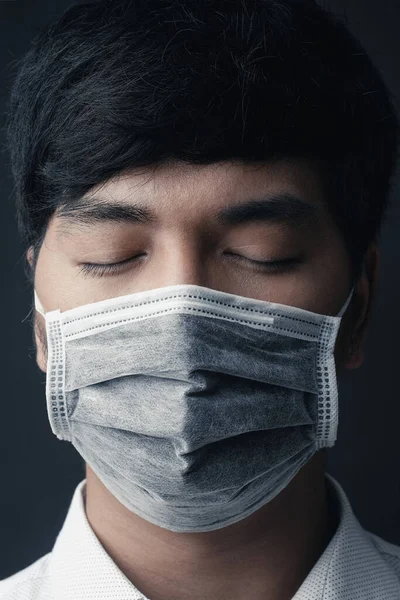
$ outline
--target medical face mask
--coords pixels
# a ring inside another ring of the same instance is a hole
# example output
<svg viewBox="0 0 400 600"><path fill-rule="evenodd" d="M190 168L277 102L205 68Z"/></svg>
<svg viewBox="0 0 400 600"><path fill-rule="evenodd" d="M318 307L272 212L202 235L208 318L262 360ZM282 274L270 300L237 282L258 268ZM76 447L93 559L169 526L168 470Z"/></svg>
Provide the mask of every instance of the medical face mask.
<svg viewBox="0 0 400 600"><path fill-rule="evenodd" d="M109 299L65 311L55 310L44 313L35 291L35 307L45 317L48 348L46 393L48 414L52 430L59 439L70 441L104 485L125 507L151 523L175 532L201 532L219 529L239 521L252 514L279 494L319 449L335 445L338 424L338 395L334 353L335 343L341 319L351 299L353 290L339 316L325 316L294 307L248 298L194 285L176 285Z"/></svg>

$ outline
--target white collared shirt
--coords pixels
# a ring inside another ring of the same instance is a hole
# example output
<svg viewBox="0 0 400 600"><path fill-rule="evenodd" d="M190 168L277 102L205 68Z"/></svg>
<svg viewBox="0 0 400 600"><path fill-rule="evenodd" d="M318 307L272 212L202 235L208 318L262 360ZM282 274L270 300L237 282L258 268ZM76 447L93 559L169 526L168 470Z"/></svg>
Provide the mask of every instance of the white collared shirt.
<svg viewBox="0 0 400 600"><path fill-rule="evenodd" d="M23 570L0 582L0 600L147 600L124 575L105 551L87 520L83 495L86 483L85 479L77 485L63 526L57 538L52 551ZM353 513L348 498L339 483L327 473L327 480L337 500L340 512L340 520L338 528L326 549L306 578L292 600L400 600L400 548L364 530Z"/></svg>

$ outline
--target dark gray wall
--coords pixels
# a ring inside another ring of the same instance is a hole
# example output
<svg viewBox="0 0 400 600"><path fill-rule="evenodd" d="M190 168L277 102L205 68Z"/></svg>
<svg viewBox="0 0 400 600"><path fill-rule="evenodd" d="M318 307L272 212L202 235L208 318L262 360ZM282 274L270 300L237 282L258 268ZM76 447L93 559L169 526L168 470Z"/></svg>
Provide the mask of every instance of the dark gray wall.
<svg viewBox="0 0 400 600"><path fill-rule="evenodd" d="M2 325L1 364L0 463L0 580L25 567L50 550L61 527L76 485L84 476L80 457L70 443L59 441L52 433L48 422L45 401L45 376L36 366L31 328L27 319L32 300L32 291L25 282L22 265L23 249L19 241L15 224L11 176L7 157L2 155L0 168L1 210L1 321ZM400 461L400 397L397 376L400 371L400 274L399 270L400 246L399 226L400 220L399 177L393 195L393 206L388 216L382 239L382 257L379 287L369 335L365 365L358 371L340 381L340 425L337 445L330 452L329 470L343 485L361 522L365 527L392 542L400 545L400 478L398 465ZM398 34L400 22L400 6L397 0L335 0L330 4L341 13L346 11L351 29L357 34L380 68L396 97L400 99L400 38ZM72 3L65 0L0 0L0 52L2 120L10 83L8 63L26 51L38 28L57 16Z"/></svg>

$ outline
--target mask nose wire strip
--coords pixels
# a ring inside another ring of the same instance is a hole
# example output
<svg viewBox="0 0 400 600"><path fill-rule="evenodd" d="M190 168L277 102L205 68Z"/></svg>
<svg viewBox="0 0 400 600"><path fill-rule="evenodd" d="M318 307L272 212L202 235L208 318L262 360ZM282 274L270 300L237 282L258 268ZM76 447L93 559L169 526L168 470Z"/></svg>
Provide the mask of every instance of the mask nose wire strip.
<svg viewBox="0 0 400 600"><path fill-rule="evenodd" d="M255 315L247 315L243 312L228 308L222 311L219 307L217 315L215 309L213 311L213 316L217 316L221 317L226 316L232 316L235 320L241 315L248 318L245 320L251 320L264 323L274 324L275 318L269 315L265 315L256 317ZM196 309L195 303L187 303L187 307L178 306L178 312L186 312L193 313L200 312L204 314L204 307ZM96 324L100 324L108 322L112 319L113 315L109 315L105 316L96 316L93 320ZM127 318L131 312L133 307L128 308L120 311L114 316L117 316L118 320L126 314ZM146 308L145 317L155 316L148 313ZM172 312L173 308L173 303L171 303L169 312Z"/></svg>

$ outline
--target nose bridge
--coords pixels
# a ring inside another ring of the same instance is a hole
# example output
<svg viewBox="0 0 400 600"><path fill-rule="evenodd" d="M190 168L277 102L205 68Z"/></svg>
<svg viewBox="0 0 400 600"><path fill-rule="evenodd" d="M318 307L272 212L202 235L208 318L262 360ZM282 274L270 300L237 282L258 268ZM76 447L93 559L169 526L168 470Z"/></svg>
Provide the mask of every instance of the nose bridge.
<svg viewBox="0 0 400 600"><path fill-rule="evenodd" d="M155 259L155 268L157 280L157 286L161 287L166 286L184 284L191 284L209 287L211 280L211 269L210 265L212 261L209 261L210 243L206 244L193 233L188 231L181 235L173 234L168 237L164 244L159 250Z"/></svg>

